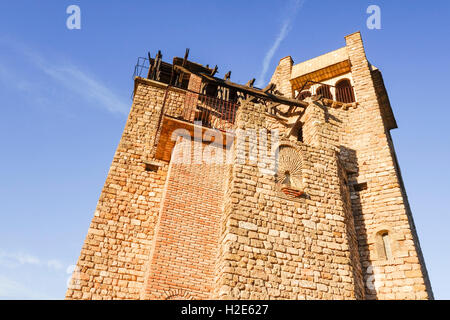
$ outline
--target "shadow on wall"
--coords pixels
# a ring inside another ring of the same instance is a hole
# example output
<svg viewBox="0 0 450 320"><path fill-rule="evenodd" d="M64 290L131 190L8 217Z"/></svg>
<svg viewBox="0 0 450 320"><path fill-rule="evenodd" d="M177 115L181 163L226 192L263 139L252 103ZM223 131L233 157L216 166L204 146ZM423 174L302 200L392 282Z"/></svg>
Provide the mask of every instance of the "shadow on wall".
<svg viewBox="0 0 450 320"><path fill-rule="evenodd" d="M345 183L340 186L346 190L341 190L341 194L348 199L343 202L347 204L347 219L346 224L349 237L350 246L357 250L350 250L350 259L354 262L353 273L355 295L357 299L376 299L376 290L369 290L374 286L370 285L371 279L371 275L366 271L374 269L371 265L366 262L368 257L365 257L365 253L368 253L368 241L367 232L362 215L361 208L361 202L359 194L355 189L357 182L357 178L359 170L357 163L357 158L355 150L340 146L339 155L339 160L343 167Z"/></svg>
<svg viewBox="0 0 450 320"><path fill-rule="evenodd" d="M342 123L342 120L339 119L333 115L329 113L328 109L329 108L318 101L313 101L314 105L315 105L321 109L323 110L324 114L324 121L328 123L330 119L338 123Z"/></svg>
<svg viewBox="0 0 450 320"><path fill-rule="evenodd" d="M378 299L377 293L375 288L374 267L369 256L369 237L367 228L362 213L361 197L360 192L367 188L367 183L358 183L357 178L359 174L359 170L356 151L340 145L339 157L344 166L348 179L347 183L350 199L351 207L351 211L353 218L354 229L355 229L362 275L362 286L364 289L364 293L365 299L369 299L371 300ZM346 226L350 226L349 222Z"/></svg>

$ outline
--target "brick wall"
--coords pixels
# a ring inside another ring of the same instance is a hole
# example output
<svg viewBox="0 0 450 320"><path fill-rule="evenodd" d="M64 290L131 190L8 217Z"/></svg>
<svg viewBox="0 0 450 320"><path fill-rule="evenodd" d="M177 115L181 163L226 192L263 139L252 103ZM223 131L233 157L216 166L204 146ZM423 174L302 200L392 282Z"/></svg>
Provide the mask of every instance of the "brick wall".
<svg viewBox="0 0 450 320"><path fill-rule="evenodd" d="M204 299L209 298L213 287L214 265L217 257L219 229L219 223L222 212L222 204L224 192L224 186L225 164L208 164L208 158L204 158L204 164L194 164L194 149L203 150L204 145L200 142L192 142L188 139L180 137L172 155L162 207L148 273L144 299L164 299L182 297L197 299ZM214 157L217 147L209 146L214 149L210 154ZM191 164L186 160L191 158Z"/></svg>

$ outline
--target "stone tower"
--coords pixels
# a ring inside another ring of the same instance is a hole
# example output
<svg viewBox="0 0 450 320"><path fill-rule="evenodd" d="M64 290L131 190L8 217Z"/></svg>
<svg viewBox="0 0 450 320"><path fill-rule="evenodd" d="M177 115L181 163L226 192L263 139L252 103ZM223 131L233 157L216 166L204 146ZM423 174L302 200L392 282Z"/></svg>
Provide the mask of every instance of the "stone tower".
<svg viewBox="0 0 450 320"><path fill-rule="evenodd" d="M215 76L217 70L189 61L187 51L184 58L174 58L172 64L162 61L162 54L148 60L148 73L143 78L139 72L147 65L138 64L132 107L103 189L66 296L73 299L433 299L432 292L389 131L397 127L380 71L367 61L360 32L345 36L346 46L296 65L290 57L281 59L268 86L263 89L253 88L253 80L242 86L231 81L229 72L223 80Z"/></svg>

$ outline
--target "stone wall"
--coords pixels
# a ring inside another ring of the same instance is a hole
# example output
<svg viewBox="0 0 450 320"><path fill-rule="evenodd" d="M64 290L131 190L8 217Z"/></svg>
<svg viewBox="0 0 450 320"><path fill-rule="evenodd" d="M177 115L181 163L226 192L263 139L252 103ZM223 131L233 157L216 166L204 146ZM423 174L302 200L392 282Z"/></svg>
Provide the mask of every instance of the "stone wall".
<svg viewBox="0 0 450 320"><path fill-rule="evenodd" d="M395 153L378 98L371 71L365 53L360 33L356 33L346 37L346 44L352 67L352 74L356 99L359 104L357 108L349 111L349 123L350 133L352 137L349 148L356 151L356 164L359 171L351 176L350 183L367 183L367 189L359 191L352 190L352 201L366 286L367 298L380 299L417 299L432 298L432 294L422 257L417 236L408 207L399 172L395 162ZM381 232L388 232L392 254L392 259L383 259L376 244Z"/></svg>
<svg viewBox="0 0 450 320"><path fill-rule="evenodd" d="M337 152L349 192L358 242L364 280L366 299L424 299L433 297L431 288L401 176L389 130L397 127L380 71L368 63L359 32L346 37L346 49L351 65L351 74L357 103L356 107L342 108L319 101L308 100L310 104L301 118L303 125L303 137L305 144L319 148L329 148ZM280 78L280 64L272 78L279 83L284 83ZM381 235L388 233L388 244L382 244ZM387 258L384 252L386 245L390 247L391 256Z"/></svg>
<svg viewBox="0 0 450 320"><path fill-rule="evenodd" d="M282 140L281 143L295 148L302 160L302 170L305 195L295 200L287 200L276 187L274 176L261 169L273 167L273 157L259 157L258 163L241 157L249 154L251 144L258 145L259 154L265 154L265 147L257 144L252 137L245 139L246 143L235 145L234 162L230 174L221 232L220 256L216 271L218 281L215 296L220 298L245 299L348 299L363 298L362 279L353 224L347 222L351 216L348 194L340 188L343 183L335 151ZM263 128L266 123L263 105L245 103L240 106L236 125L238 129L236 140L240 139L239 135L252 130Z"/></svg>
<svg viewBox="0 0 450 320"><path fill-rule="evenodd" d="M146 171L143 162L154 136L166 89L137 82L133 103L123 134L115 154L102 191L70 285L66 297L70 299L96 299L127 298L138 299L144 281L145 271L156 224L168 166L163 163L157 172Z"/></svg>
<svg viewBox="0 0 450 320"><path fill-rule="evenodd" d="M293 61L291 57L287 56L279 61L279 63L270 81L272 83L276 84L276 89L285 96L290 98L293 97L293 92L292 87L289 80L291 76L292 67L293 65Z"/></svg>

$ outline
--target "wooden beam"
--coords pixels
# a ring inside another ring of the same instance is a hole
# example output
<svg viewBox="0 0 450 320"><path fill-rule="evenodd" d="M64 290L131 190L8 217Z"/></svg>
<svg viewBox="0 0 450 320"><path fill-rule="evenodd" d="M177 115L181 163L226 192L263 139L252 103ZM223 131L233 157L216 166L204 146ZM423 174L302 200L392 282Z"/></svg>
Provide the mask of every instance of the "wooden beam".
<svg viewBox="0 0 450 320"><path fill-rule="evenodd" d="M147 79L150 79L152 68L152 61L150 52L148 52L149 67L148 70Z"/></svg>
<svg viewBox="0 0 450 320"><path fill-rule="evenodd" d="M185 67L189 54L190 49L188 48L186 48L185 55L184 57L182 66Z"/></svg>
<svg viewBox="0 0 450 320"><path fill-rule="evenodd" d="M266 93L272 92L275 89L276 85L274 83L270 83L263 89L261 90Z"/></svg>
<svg viewBox="0 0 450 320"><path fill-rule="evenodd" d="M214 76L218 71L218 66L216 65L210 74L212 76Z"/></svg>
<svg viewBox="0 0 450 320"><path fill-rule="evenodd" d="M228 81L208 76L209 75L201 74L199 75L205 78L209 81L216 82L222 86L236 89L245 93L261 98L267 99L284 104L289 105L301 106L305 107L308 106L308 103L298 100L284 97L271 94L272 93L264 92L256 88L252 88L242 85L238 84Z"/></svg>
<svg viewBox="0 0 450 320"><path fill-rule="evenodd" d="M255 88L251 88L247 86L234 83L233 82L217 78L204 73L198 73L198 75L210 82L214 82L221 86L235 89L259 98L267 99L287 105L291 105L298 106L307 107L309 103L299 100L285 97L272 94ZM194 73L189 70L181 66L174 66L175 70L181 72L190 73Z"/></svg>
<svg viewBox="0 0 450 320"><path fill-rule="evenodd" d="M194 62L190 61L187 59L182 58L178 57L174 57L173 60L173 65L176 65L184 67L189 70L195 73L203 72L208 73L209 73L213 70L210 68Z"/></svg>
<svg viewBox="0 0 450 320"><path fill-rule="evenodd" d="M254 85L254 83L256 79L254 78L250 80L246 83L246 86L251 87L255 86Z"/></svg>
<svg viewBox="0 0 450 320"><path fill-rule="evenodd" d="M158 52L155 58L153 68L152 66L151 79L158 81L160 80L160 68L162 60L162 55L160 50L158 50Z"/></svg>

